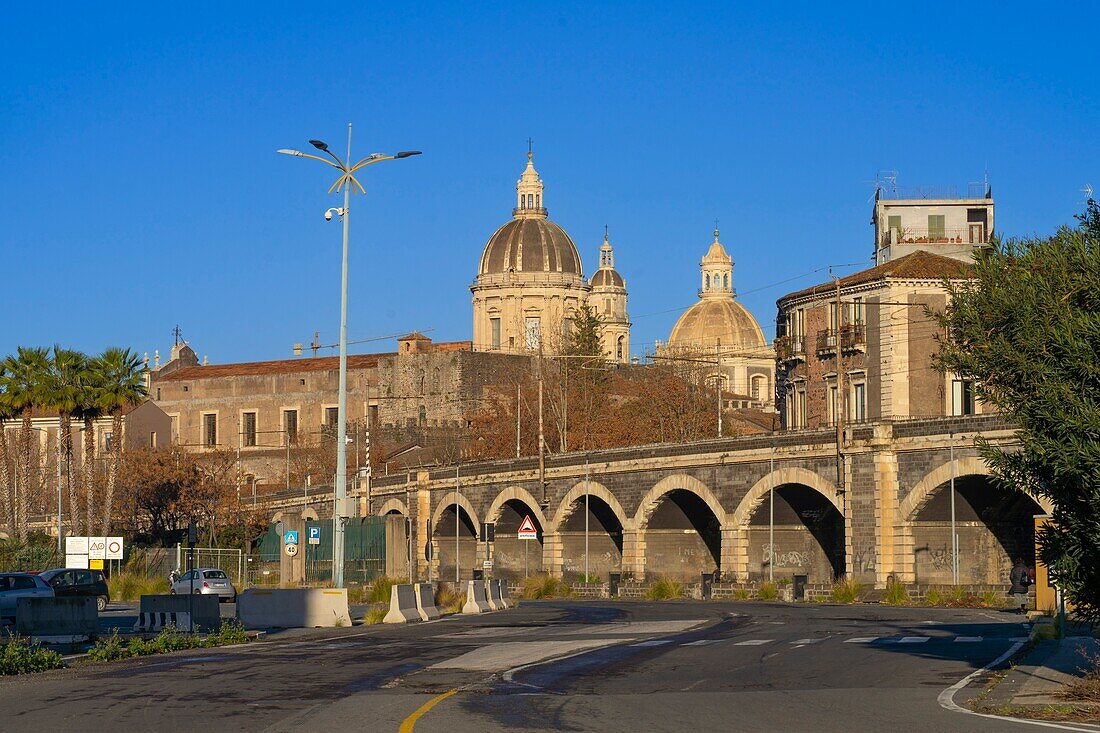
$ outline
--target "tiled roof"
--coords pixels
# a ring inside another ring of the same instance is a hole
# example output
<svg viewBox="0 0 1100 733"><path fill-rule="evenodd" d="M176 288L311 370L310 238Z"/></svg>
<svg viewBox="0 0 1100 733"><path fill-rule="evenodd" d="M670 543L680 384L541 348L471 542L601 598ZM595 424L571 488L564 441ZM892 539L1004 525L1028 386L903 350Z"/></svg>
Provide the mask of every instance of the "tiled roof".
<svg viewBox="0 0 1100 733"><path fill-rule="evenodd" d="M245 376L290 374L337 370L339 365L339 356L331 357L306 357L298 359L266 361L187 367L159 378L154 375L154 382L182 381L237 376ZM348 370L374 368L381 356L395 356L395 353L383 354L348 355Z"/></svg>
<svg viewBox="0 0 1100 733"><path fill-rule="evenodd" d="M840 278L841 289L879 280L892 279L917 279L928 280L951 279L968 279L971 275L972 267L969 263L953 258L935 254L923 250L919 250L901 258ZM806 296L830 292L835 288L835 281L831 281L785 295L779 299L777 303Z"/></svg>

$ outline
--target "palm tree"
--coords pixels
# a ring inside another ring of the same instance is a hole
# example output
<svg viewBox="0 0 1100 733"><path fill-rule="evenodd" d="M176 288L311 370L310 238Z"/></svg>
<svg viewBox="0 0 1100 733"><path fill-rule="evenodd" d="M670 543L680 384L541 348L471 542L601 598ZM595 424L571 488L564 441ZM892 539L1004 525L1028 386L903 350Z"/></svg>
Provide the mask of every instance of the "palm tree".
<svg viewBox="0 0 1100 733"><path fill-rule="evenodd" d="M12 504L13 494L10 481L14 474L12 463L12 457L8 447L6 423L15 417L15 412L9 403L5 384L6 380L6 360L1 360L0 365L0 520L9 531L13 531L14 525L14 513Z"/></svg>
<svg viewBox="0 0 1100 733"><path fill-rule="evenodd" d="M60 443L60 450L67 467L70 463L73 451L72 420L86 399L85 388L88 359L83 353L54 345L48 378L48 383L50 407L58 411ZM72 534L81 534L78 518L76 486L68 476L68 492L70 505L69 516Z"/></svg>
<svg viewBox="0 0 1100 733"><path fill-rule="evenodd" d="M47 390L46 383L50 365L49 352L46 348L30 347L18 347L16 356L6 356L3 366L2 387L5 397L5 402L14 417L21 418L22 422L18 441L21 464L16 470L16 482L11 499L12 526L19 540L25 539L28 496L33 470L33 443L32 410L47 403ZM24 479L21 487L18 480L21 473Z"/></svg>
<svg viewBox="0 0 1100 733"><path fill-rule="evenodd" d="M95 492L95 473L94 469L96 456L95 422L103 415L103 411L97 404L102 385L98 357L87 361L86 367L81 376L81 388L79 392L79 403L73 415L83 422L81 442L82 454L80 477L83 508L85 513L85 530L90 533L94 526ZM79 508L75 502L71 511L74 522L79 515ZM74 493L71 488L70 497Z"/></svg>
<svg viewBox="0 0 1100 733"><path fill-rule="evenodd" d="M112 515L114 490L120 463L123 441L123 412L127 407L141 403L148 395L145 380L145 367L140 357L128 349L113 347L108 349L94 361L98 382L96 405L112 416L112 438L109 450L112 455L108 468L107 486L104 498L102 531L105 535L109 532Z"/></svg>

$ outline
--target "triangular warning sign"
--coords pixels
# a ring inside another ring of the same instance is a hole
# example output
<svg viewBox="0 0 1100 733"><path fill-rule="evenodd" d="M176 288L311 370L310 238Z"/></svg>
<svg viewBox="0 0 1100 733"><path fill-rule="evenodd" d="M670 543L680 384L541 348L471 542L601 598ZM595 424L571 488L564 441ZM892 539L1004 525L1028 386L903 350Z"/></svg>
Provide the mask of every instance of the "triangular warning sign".
<svg viewBox="0 0 1100 733"><path fill-rule="evenodd" d="M529 515L524 518L518 530L518 539L537 539L537 530L530 515Z"/></svg>

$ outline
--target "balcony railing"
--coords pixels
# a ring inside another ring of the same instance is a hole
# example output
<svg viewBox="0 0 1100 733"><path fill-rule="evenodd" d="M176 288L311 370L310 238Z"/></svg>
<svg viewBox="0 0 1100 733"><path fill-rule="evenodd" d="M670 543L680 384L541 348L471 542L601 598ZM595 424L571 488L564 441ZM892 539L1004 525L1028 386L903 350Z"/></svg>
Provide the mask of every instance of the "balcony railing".
<svg viewBox="0 0 1100 733"><path fill-rule="evenodd" d="M866 326L862 323L856 324L846 324L842 326L839 335L839 341L844 351L853 351L866 349ZM835 329L825 329L818 332L816 343L816 352L819 356L831 354L835 354L838 341L838 335Z"/></svg>
<svg viewBox="0 0 1100 733"><path fill-rule="evenodd" d="M795 336L788 335L778 337L775 342L777 357L782 361L804 359L805 353L805 340L803 336L799 335Z"/></svg>
<svg viewBox="0 0 1100 733"><path fill-rule="evenodd" d="M979 229L976 225L973 230L969 227L945 228L917 228L913 227L891 228L884 233L882 239L882 246L886 247L897 244L983 244L988 241L989 235L984 224Z"/></svg>

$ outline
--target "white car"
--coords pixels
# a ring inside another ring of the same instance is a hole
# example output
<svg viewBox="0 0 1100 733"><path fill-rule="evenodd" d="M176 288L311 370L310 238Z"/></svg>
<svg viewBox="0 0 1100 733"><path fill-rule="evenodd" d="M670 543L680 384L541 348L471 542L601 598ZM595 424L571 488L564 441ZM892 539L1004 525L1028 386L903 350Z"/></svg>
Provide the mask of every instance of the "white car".
<svg viewBox="0 0 1100 733"><path fill-rule="evenodd" d="M236 591L225 571L217 568L197 568L181 575L170 587L170 593L175 594L186 595L191 593L205 595L217 595L222 602L234 602L236 597Z"/></svg>
<svg viewBox="0 0 1100 733"><path fill-rule="evenodd" d="M56 594L49 585L36 575L28 573L0 573L0 618L8 618L15 620L18 597L52 597Z"/></svg>

